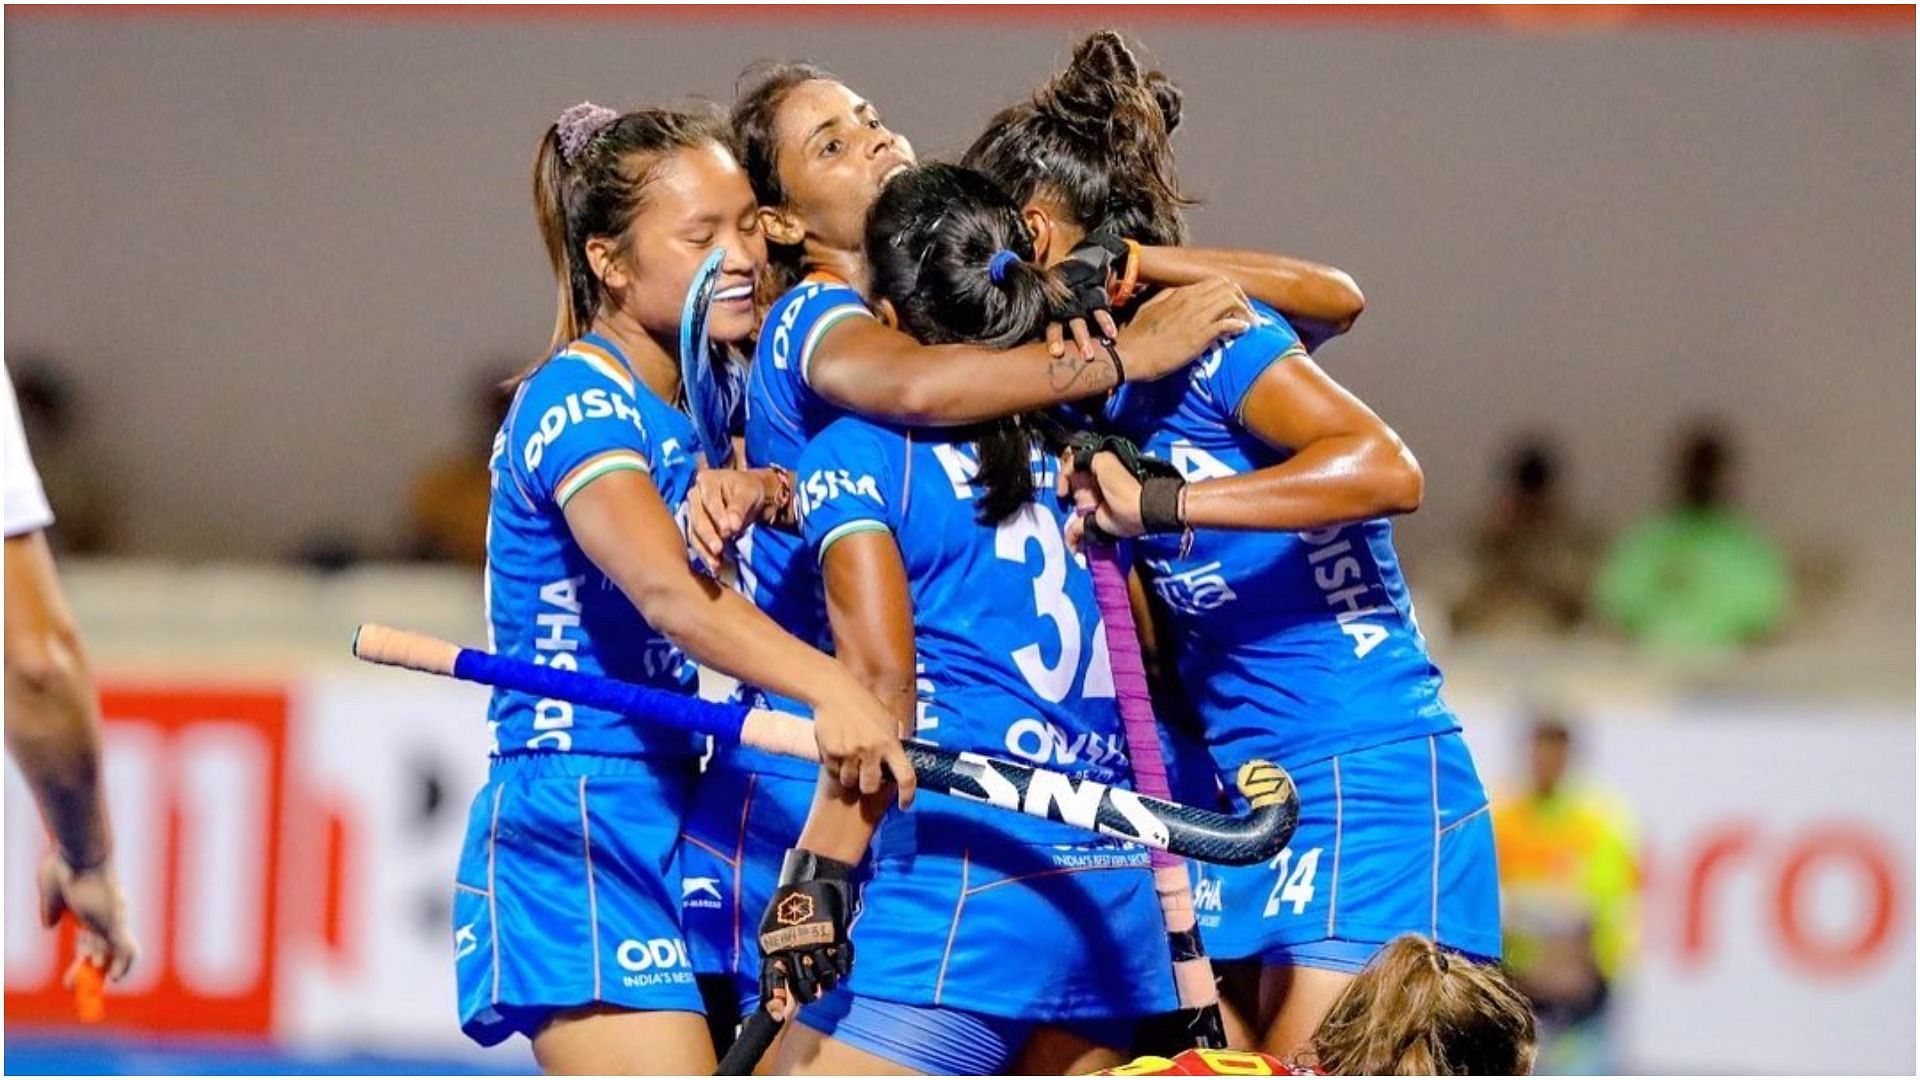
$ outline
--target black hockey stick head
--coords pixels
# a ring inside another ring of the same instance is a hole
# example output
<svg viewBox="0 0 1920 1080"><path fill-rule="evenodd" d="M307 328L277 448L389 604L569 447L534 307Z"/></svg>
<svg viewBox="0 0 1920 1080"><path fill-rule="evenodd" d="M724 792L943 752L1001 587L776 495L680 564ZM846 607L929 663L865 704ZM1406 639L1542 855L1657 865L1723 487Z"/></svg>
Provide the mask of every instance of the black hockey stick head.
<svg viewBox="0 0 1920 1080"><path fill-rule="evenodd" d="M712 1076L746 1076L751 1074L783 1027L782 1022L773 1018L763 1005L748 1016L736 1040L718 1064Z"/></svg>
<svg viewBox="0 0 1920 1080"><path fill-rule="evenodd" d="M1153 798L1134 791L1042 769L1023 763L906 740L905 747L924 791L935 791L1071 825L1199 861L1223 865L1249 865L1271 858L1289 843L1298 819L1297 792L1285 770L1264 761L1249 762L1240 769L1236 785L1251 806L1245 814L1234 814Z"/></svg>

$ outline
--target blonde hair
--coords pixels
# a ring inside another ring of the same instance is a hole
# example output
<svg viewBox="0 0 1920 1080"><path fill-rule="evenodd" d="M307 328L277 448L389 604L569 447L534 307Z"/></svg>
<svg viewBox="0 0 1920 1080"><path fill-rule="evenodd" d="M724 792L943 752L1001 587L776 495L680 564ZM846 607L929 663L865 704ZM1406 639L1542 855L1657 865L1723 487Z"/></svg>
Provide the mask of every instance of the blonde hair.
<svg viewBox="0 0 1920 1080"><path fill-rule="evenodd" d="M1338 998L1309 1041L1307 1053L1316 1069L1332 1075L1523 1075L1531 1072L1536 1041L1535 1019L1526 1000L1497 966L1477 963L1449 953L1425 937L1407 933L1387 944Z"/></svg>

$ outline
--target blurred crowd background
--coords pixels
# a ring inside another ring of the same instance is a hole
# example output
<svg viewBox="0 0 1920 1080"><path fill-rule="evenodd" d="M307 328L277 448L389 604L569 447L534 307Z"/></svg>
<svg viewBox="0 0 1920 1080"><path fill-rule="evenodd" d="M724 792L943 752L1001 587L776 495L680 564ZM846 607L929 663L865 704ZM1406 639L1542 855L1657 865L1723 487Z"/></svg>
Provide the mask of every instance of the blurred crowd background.
<svg viewBox="0 0 1920 1080"><path fill-rule="evenodd" d="M52 941L27 918L38 824L11 773L5 822L8 1068L402 1067L524 1069L524 1047L480 1055L455 1032L446 903L466 801L484 773L481 694L349 664L352 626L375 619L479 643L490 436L505 406L497 382L542 350L553 298L526 194L535 138L559 110L585 97L615 107L732 95L734 75L760 57L810 57L865 93L926 158L962 149L992 111L1030 90L1092 26L1126 29L1187 93L1178 147L1198 243L1280 249L1347 269L1368 294L1367 314L1319 360L1397 427L1426 469L1427 505L1397 528L1420 616L1496 800L1511 960L1552 1035L1541 1066L1558 1071L1910 1071L1914 1063L1914 46L1912 9L1699 9L1612 5L1599 9L851 9L84 12L10 8L5 16L6 360L57 524L50 534L103 681L114 814L148 959L102 1030L67 1027Z"/></svg>

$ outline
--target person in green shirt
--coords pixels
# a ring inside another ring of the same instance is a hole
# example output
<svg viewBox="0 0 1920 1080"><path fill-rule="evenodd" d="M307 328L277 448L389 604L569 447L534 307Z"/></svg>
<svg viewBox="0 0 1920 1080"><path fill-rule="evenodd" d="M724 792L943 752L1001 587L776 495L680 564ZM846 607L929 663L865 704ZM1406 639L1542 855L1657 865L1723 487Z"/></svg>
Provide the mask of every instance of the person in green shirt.
<svg viewBox="0 0 1920 1080"><path fill-rule="evenodd" d="M1728 480L1733 458L1730 442L1716 427L1703 423L1686 436L1677 464L1678 504L1629 528L1611 547L1597 583L1596 605L1603 615L1640 643L1665 652L1692 653L1735 647L1763 638L1778 628L1787 611L1790 587L1785 561L1777 545L1731 503Z"/></svg>

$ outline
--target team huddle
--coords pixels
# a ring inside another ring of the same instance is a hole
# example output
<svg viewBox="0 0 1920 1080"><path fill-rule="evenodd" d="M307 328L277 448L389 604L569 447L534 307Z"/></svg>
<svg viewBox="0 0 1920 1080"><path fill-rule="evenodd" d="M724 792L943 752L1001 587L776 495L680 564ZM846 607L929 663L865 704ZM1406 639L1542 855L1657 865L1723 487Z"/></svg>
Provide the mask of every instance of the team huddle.
<svg viewBox="0 0 1920 1080"><path fill-rule="evenodd" d="M1241 868L1196 864L1195 912L1218 971L1228 1041L1310 1072L1517 1072L1530 1064L1531 1014L1499 974L1499 903L1487 800L1415 621L1386 518L1418 507L1423 477L1398 436L1309 357L1360 315L1361 295L1343 272L1282 255L1189 247L1171 144L1183 99L1114 33L1081 41L1066 69L997 115L956 164L923 164L856 91L805 62L753 68L729 118L700 111L568 109L541 139L532 186L560 298L551 353L521 375L493 447L486 600L495 653L691 695L701 665L737 680L744 700L812 718L821 764L724 745L563 700L495 690L491 777L474 801L454 894L455 957L463 1028L483 1045L524 1034L548 1072L711 1072L738 1018L765 1005L789 1021L763 1067L786 1073L1056 1074L1110 1068L1151 1047L1182 1004L1148 851L1135 844L958 798L917 794L902 738L1004 758L1123 788L1135 780L1087 546L1115 542L1125 562L1175 800L1232 810L1240 767L1262 759L1285 767L1299 796L1297 831L1276 858ZM682 379L683 298L713 252L721 262L707 315L714 379ZM718 407L733 430L717 438L694 418Z"/></svg>

